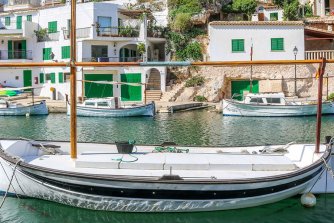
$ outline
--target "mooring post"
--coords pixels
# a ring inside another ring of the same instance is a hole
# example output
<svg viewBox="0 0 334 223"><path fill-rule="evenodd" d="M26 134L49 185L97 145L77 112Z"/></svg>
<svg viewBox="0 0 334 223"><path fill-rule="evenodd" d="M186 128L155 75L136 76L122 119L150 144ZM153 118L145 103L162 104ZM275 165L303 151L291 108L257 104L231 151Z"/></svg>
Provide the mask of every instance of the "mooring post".
<svg viewBox="0 0 334 223"><path fill-rule="evenodd" d="M326 60L324 57L318 69L317 75L318 73L318 92L317 111L317 115L316 134L316 147L315 152L318 153L319 153L320 149L320 144L321 126L322 107L322 99L323 81L323 77L326 65Z"/></svg>

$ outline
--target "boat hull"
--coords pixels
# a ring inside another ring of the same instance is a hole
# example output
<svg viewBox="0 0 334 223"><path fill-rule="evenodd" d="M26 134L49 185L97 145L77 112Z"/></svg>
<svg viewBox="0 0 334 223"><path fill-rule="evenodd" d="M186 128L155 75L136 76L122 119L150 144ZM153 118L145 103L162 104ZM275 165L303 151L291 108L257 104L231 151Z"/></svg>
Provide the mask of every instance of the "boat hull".
<svg viewBox="0 0 334 223"><path fill-rule="evenodd" d="M99 176L80 173L62 172L55 170L26 165L19 163L14 172L16 160L1 152L0 161L2 168L0 168L0 190L5 191L9 184L12 174L14 177L9 192L15 194L56 202L76 207L96 210L130 212L191 212L225 210L251 207L276 202L310 190L324 170L324 166L321 160L304 169L299 170L294 173L258 179L231 180L219 181L214 180L184 182L179 180L149 180L144 178L135 180L125 176L110 178L103 175ZM330 155L323 157L329 162Z"/></svg>
<svg viewBox="0 0 334 223"><path fill-rule="evenodd" d="M24 106L15 108L0 108L0 116L23 116L28 114L31 115L47 115L48 113L48 109L45 101L40 102L40 103L28 106Z"/></svg>
<svg viewBox="0 0 334 223"><path fill-rule="evenodd" d="M117 109L109 109L95 108L89 107L77 106L77 116L94 117L126 117L147 116L154 116L155 114L155 103L151 103L146 105L133 107ZM68 104L67 110L67 114L70 115L70 105Z"/></svg>
<svg viewBox="0 0 334 223"><path fill-rule="evenodd" d="M228 116L239 116L262 117L281 117L304 116L311 116L317 114L317 104L307 105L268 105L246 104L242 103L231 100L223 100L222 105L223 115ZM327 115L334 114L334 103L323 103L322 108L322 114Z"/></svg>

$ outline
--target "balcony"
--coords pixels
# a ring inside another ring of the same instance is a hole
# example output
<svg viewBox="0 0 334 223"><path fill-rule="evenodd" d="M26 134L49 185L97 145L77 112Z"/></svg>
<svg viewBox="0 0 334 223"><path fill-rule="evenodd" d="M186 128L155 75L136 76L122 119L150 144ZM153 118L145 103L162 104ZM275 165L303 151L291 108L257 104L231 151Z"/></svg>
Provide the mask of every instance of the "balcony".
<svg viewBox="0 0 334 223"><path fill-rule="evenodd" d="M316 51L305 51L305 59L308 60L315 60L324 58L329 59L334 59L334 50L318 50Z"/></svg>
<svg viewBox="0 0 334 223"><path fill-rule="evenodd" d="M123 58L117 57L92 57L88 58L84 58L83 57L82 62L136 62L141 60L141 57L121 57Z"/></svg>
<svg viewBox="0 0 334 223"><path fill-rule="evenodd" d="M10 51L4 50L0 50L0 60L32 60L32 51L30 50L16 50Z"/></svg>
<svg viewBox="0 0 334 223"><path fill-rule="evenodd" d="M139 29L133 27L128 26L124 27L97 27L96 30L97 36L102 37L139 37Z"/></svg>
<svg viewBox="0 0 334 223"><path fill-rule="evenodd" d="M76 29L76 38L78 39L82 38L86 38L90 37L91 27L87 27L85 28L80 28ZM64 39L69 39L70 37L70 30L63 30Z"/></svg>
<svg viewBox="0 0 334 223"><path fill-rule="evenodd" d="M59 40L60 32L57 32L53 33L49 33L43 36L38 36L37 41L38 42L54 41L58 41Z"/></svg>

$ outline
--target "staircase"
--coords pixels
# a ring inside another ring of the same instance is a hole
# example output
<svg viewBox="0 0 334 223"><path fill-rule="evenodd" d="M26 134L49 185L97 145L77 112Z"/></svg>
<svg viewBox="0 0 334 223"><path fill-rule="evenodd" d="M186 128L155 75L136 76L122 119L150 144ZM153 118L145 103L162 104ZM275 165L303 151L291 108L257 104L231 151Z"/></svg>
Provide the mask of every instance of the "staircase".
<svg viewBox="0 0 334 223"><path fill-rule="evenodd" d="M180 95L184 90L185 86L185 82L182 83L174 86L172 90L169 91L164 93L163 96L162 96L160 101L168 102L175 101L178 96L180 96Z"/></svg>
<svg viewBox="0 0 334 223"><path fill-rule="evenodd" d="M161 90L146 90L146 102L155 101L160 101L162 93Z"/></svg>

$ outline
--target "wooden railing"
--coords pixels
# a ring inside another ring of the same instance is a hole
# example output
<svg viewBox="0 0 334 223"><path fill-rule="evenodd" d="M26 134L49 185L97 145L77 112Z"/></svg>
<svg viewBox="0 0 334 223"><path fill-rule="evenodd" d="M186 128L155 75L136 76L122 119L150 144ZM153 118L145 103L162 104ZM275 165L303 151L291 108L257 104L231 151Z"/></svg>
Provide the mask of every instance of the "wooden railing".
<svg viewBox="0 0 334 223"><path fill-rule="evenodd" d="M308 60L317 60L323 58L330 59L334 59L334 50L317 50L315 51L305 51L305 59Z"/></svg>

